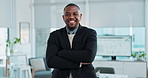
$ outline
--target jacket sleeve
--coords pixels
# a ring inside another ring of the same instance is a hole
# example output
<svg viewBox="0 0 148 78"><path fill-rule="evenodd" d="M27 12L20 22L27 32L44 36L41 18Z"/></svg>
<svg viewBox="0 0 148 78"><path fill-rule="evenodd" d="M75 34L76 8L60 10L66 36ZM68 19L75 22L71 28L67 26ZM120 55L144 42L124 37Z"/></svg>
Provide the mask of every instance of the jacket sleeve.
<svg viewBox="0 0 148 78"><path fill-rule="evenodd" d="M62 50L62 51L58 53L58 55L67 59L77 62L81 62L92 63L95 57L97 48L97 44L96 31L92 30L94 31L89 32L88 37L87 37L85 46L83 50Z"/></svg>
<svg viewBox="0 0 148 78"><path fill-rule="evenodd" d="M78 62L74 62L66 59L62 57L60 57L57 55L58 51L58 49L56 45L56 42L54 41L56 41L53 34L50 34L50 36L48 40L46 54L46 61L49 68L65 69L75 69L79 68L79 63Z"/></svg>

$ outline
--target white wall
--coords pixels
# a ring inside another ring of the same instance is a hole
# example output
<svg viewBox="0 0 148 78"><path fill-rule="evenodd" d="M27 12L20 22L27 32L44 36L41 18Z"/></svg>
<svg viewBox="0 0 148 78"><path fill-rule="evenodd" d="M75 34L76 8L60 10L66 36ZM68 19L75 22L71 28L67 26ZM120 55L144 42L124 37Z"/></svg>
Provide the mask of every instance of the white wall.
<svg viewBox="0 0 148 78"><path fill-rule="evenodd" d="M12 3L13 6L11 7L13 8L12 11L12 16L13 14L12 21L12 27L10 29L10 39L14 39L14 37L20 37L20 23L23 22L29 22L30 24L30 39L30 43L24 44L20 44L17 46L18 50L19 51L15 54L25 54L29 56L27 57L31 57L33 53L32 52L32 43L31 45L32 41L32 37L34 36L31 35L32 33L32 19L33 21L32 16L32 0L13 0Z"/></svg>
<svg viewBox="0 0 148 78"><path fill-rule="evenodd" d="M87 25L91 27L122 27L124 26L129 27L130 25L135 26L145 26L145 7L145 0L87 0L75 1L77 0L66 1L50 0L35 0L35 5L34 3L35 9L35 27L40 28L45 27L43 28L58 27L62 27L65 25L61 16L62 16L63 12L63 7L64 9L65 5L71 2L73 2L79 5L81 9L83 16L81 23L84 25ZM88 5L87 3L88 1ZM90 21L87 21L88 20Z"/></svg>
<svg viewBox="0 0 148 78"><path fill-rule="evenodd" d="M0 27L8 27L10 30L10 40L13 40L15 36L16 37L20 37L20 33L19 30L20 32L19 26L20 22L29 22L30 24L30 28L32 28L32 20L33 22L32 15L32 1L34 0L0 0ZM18 53L15 54L25 54L29 56L29 57L33 54L32 51L32 47L31 49L32 43L31 45L32 39L31 41L31 42L27 44L19 44L17 47ZM30 30L30 35L31 33L32 35L32 30ZM30 38L31 40L32 38L32 36L31 34Z"/></svg>
<svg viewBox="0 0 148 78"><path fill-rule="evenodd" d="M146 45L145 50L146 48L147 58L147 63L148 61L148 0L146 0L146 13L145 11L146 15L146 24L145 22L146 26L145 29L146 27L146 33L145 31L146 40L145 38L146 42L145 40ZM148 63L147 66L148 68Z"/></svg>
<svg viewBox="0 0 148 78"><path fill-rule="evenodd" d="M63 27L65 26L65 22L64 24L62 17L63 13L63 9L70 1L58 3L55 1L55 2L51 0L52 1L48 0L35 0L34 6L35 8L35 13L34 11L35 15L35 28L44 28L59 27ZM85 5L84 1L83 3L76 2L78 3L79 6L80 4L81 12L83 13L83 17L81 22L86 25L86 22L84 21L86 20L85 16L86 18L85 13L86 13L85 10Z"/></svg>
<svg viewBox="0 0 148 78"><path fill-rule="evenodd" d="M35 5L35 9L34 10L35 16L39 16L37 17L35 17L35 28L46 28L50 27L50 20L51 22L50 17L50 6L44 5Z"/></svg>
<svg viewBox="0 0 148 78"><path fill-rule="evenodd" d="M12 3L11 5L11 0L0 0L0 27L10 27L11 25L11 20L12 16L11 18L12 14L11 16L12 11L11 13L12 7L11 9Z"/></svg>
<svg viewBox="0 0 148 78"><path fill-rule="evenodd" d="M145 10L144 12L145 8L145 1L143 0L109 0L111 1L108 0L104 1L93 1L91 2L90 0L90 26L93 27L126 27L124 26L129 27L131 22L132 26L145 26L145 14L144 16ZM131 21L129 20L132 19Z"/></svg>

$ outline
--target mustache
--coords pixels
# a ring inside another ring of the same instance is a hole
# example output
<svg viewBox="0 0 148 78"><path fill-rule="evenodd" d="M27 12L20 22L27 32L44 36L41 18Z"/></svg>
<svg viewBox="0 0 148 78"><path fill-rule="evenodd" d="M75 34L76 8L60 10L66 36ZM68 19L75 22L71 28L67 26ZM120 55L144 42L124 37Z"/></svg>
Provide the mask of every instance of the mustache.
<svg viewBox="0 0 148 78"><path fill-rule="evenodd" d="M68 19L69 21L76 20L74 18L70 18Z"/></svg>

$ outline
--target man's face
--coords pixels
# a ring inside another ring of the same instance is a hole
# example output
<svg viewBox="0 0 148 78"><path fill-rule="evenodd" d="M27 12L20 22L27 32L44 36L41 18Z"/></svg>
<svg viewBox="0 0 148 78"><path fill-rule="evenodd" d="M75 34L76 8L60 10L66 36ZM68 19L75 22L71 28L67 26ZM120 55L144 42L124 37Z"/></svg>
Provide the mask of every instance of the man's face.
<svg viewBox="0 0 148 78"><path fill-rule="evenodd" d="M73 30L78 27L82 16L82 14L81 14L79 9L77 8L79 7L73 6L69 6L65 8L64 12L63 19L67 26L70 30Z"/></svg>

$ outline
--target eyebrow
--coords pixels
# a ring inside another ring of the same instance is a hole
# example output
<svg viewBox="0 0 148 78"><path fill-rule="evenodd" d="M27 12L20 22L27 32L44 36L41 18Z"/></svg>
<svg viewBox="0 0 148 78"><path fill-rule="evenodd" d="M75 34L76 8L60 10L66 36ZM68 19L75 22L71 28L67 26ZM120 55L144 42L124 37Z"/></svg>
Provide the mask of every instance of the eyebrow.
<svg viewBox="0 0 148 78"><path fill-rule="evenodd" d="M66 13L71 13L69 12L63 12ZM80 13L78 12L72 12L75 13Z"/></svg>

